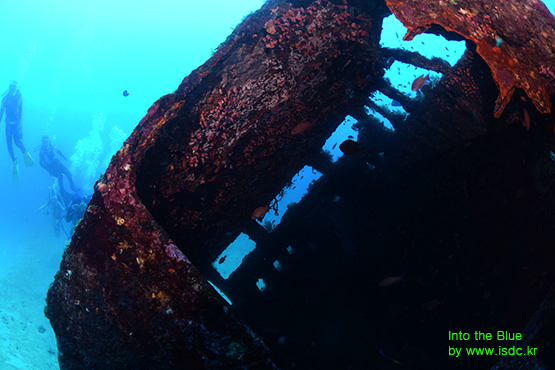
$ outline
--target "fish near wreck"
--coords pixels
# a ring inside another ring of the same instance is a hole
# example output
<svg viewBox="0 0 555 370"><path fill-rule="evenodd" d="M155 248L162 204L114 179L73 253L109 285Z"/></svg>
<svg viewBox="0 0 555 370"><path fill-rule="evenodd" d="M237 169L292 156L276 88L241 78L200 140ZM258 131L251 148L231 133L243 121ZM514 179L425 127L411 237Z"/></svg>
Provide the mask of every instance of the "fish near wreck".
<svg viewBox="0 0 555 370"><path fill-rule="evenodd" d="M530 121L530 116L528 112L524 107L523 109L523 117L524 117L523 121L523 125L526 129L528 132L530 128L531 119Z"/></svg>
<svg viewBox="0 0 555 370"><path fill-rule="evenodd" d="M250 219L254 220L258 219L259 220L263 218L270 208L269 206L263 206L256 208L253 212Z"/></svg>
<svg viewBox="0 0 555 370"><path fill-rule="evenodd" d="M422 75L416 78L413 82L411 88L412 91L417 91L421 89L424 85L424 84L430 80L429 75L430 74L426 75L427 76Z"/></svg>
<svg viewBox="0 0 555 370"><path fill-rule="evenodd" d="M363 154L365 154L364 151L364 147L361 147L361 144L355 141L348 139L341 144L340 143L339 149L346 155L359 156Z"/></svg>
<svg viewBox="0 0 555 370"><path fill-rule="evenodd" d="M311 128L316 125L316 120L312 121L304 121L300 123L293 128L291 132L292 135L301 134Z"/></svg>
<svg viewBox="0 0 555 370"><path fill-rule="evenodd" d="M399 276L393 276L382 279L378 284L378 286L383 287L389 286L400 282L407 282L406 277L407 272L405 272Z"/></svg>
<svg viewBox="0 0 555 370"><path fill-rule="evenodd" d="M437 298L425 303L421 306L423 310L430 311L437 309L441 304L442 302L438 299Z"/></svg>

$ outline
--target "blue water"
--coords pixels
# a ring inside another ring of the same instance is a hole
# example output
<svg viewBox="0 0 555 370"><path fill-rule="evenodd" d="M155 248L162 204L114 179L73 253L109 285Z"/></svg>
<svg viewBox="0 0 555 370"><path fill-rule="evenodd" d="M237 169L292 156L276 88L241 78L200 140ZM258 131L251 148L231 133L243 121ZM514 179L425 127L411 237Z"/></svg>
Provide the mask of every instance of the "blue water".
<svg viewBox="0 0 555 370"><path fill-rule="evenodd" d="M91 194L93 185L125 138L129 135L152 103L160 97L175 90L186 75L205 62L244 17L261 6L262 0L236 1L180 1L108 0L80 2L65 0L42 1L36 0L0 1L0 92L6 91L10 80L17 80L23 97L23 142L38 163L37 148L43 135L48 135L69 160L67 165L73 172L76 184L84 194ZM0 369L56 369L54 336L42 312L46 290L57 268L67 238L55 236L51 216L36 210L46 202L49 188L55 180L36 163L31 169L24 167L20 150L14 148L20 164L20 184L12 184L12 162L7 154L3 121L0 125L0 191L0 231L2 238L0 245ZM403 91L421 72L410 66L393 66L386 76ZM408 50L445 50L441 39L416 39ZM403 47L398 40L404 33L397 23L383 39L388 47ZM554 12L555 1L547 1L548 8ZM449 57L452 64L454 55L463 53L452 51ZM130 94L126 97L122 94L125 89Z"/></svg>
<svg viewBox="0 0 555 370"><path fill-rule="evenodd" d="M209 1L202 2L148 1L104 1L86 2L81 5L71 1L46 2L34 0L1 3L0 42L0 92L6 91L10 80L17 80L23 97L23 142L31 151L40 144L41 137L46 134L54 138L53 143L69 158L96 163L68 163L75 173L77 185L89 193L94 182L103 171L111 156L133 129L152 103L160 97L175 90L184 77L208 59L213 51L230 33L246 14L261 7L262 0L237 2ZM53 180L39 165L27 170L20 162L20 183L15 187L11 182L11 162L2 139L0 150L0 174L5 195L0 206L5 217L1 227L8 231L19 228L23 218L46 201L48 186L52 186ZM95 116L104 118L95 126ZM123 97L123 90L129 91L129 96ZM85 145L78 145L79 141L84 141ZM16 149L21 162L21 153Z"/></svg>
<svg viewBox="0 0 555 370"><path fill-rule="evenodd" d="M68 159L67 167L71 169L77 186L86 194L91 194L93 185L125 138L130 134L152 103L162 96L175 90L186 75L205 62L243 17L262 6L263 0L235 1L111 1L104 0L92 2L21 0L0 2L0 93L6 91L11 80L17 80L23 99L23 142L37 162L32 168L25 168L20 150L13 148L19 160L20 180L18 185L12 184L12 162L6 149L4 122L0 123L0 220L0 370L57 369L55 337L43 313L46 291L58 267L67 237L55 237L52 216L36 210L46 203L49 189L55 179L38 165L38 153L33 150L40 145L42 135L50 135L55 147L61 150ZM122 96L125 89L130 93L127 97Z"/></svg>

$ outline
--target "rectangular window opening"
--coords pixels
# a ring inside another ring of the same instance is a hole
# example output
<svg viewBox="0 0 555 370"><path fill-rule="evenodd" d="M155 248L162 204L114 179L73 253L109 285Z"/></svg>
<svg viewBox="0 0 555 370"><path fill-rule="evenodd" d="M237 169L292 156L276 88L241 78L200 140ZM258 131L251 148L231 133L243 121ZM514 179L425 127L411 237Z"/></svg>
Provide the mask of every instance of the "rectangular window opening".
<svg viewBox="0 0 555 370"><path fill-rule="evenodd" d="M256 283L256 285L261 292L265 291L266 287L266 286L262 278L259 278Z"/></svg>
<svg viewBox="0 0 555 370"><path fill-rule="evenodd" d="M358 121L354 118L348 114L345 119L336 129L330 136L322 147L322 151L329 154L331 156L330 160L335 163L343 154L339 147L345 140L350 140L357 141L358 137L358 131L353 127Z"/></svg>
<svg viewBox="0 0 555 370"><path fill-rule="evenodd" d="M214 284L210 281L208 281L211 285L221 297L227 301L231 306L232 304L232 303L230 299Z"/></svg>
<svg viewBox="0 0 555 370"><path fill-rule="evenodd" d="M256 248L256 243L245 234L241 233L216 259L212 264L215 270L221 275L223 279L228 279L231 274L242 264L244 258Z"/></svg>
<svg viewBox="0 0 555 370"><path fill-rule="evenodd" d="M420 34L416 36L410 41L402 40L408 29L392 14L383 20L382 27L382 32L380 38L380 46L390 48L395 48L417 52L429 59L435 57L440 58L448 62L451 66L455 65L465 52L466 48L466 41L446 40L443 36L426 33Z"/></svg>
<svg viewBox="0 0 555 370"><path fill-rule="evenodd" d="M293 177L290 184L282 189L282 190L275 200L276 206L277 211L270 209L261 220L257 220L257 222L270 232L280 223L283 216L289 208L293 207L297 203L308 193L310 186L322 176L320 172L309 166L305 166Z"/></svg>

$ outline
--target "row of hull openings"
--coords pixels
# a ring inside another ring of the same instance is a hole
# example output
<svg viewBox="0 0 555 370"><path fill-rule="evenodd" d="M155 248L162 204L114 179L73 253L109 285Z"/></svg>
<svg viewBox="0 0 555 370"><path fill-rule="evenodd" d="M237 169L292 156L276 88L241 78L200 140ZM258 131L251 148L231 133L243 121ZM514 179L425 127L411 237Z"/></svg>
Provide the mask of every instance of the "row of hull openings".
<svg viewBox="0 0 555 370"><path fill-rule="evenodd" d="M219 258L212 264L213 268L220 274L222 278L227 280L232 273L237 270L242 263L245 257L256 248L256 243L245 234L241 233L234 242L229 245L227 249L223 251ZM262 277L258 277L254 283L261 292L265 292L266 285ZM216 286L211 282L210 282L219 294L230 304L232 304L231 300ZM282 264L276 259L272 264L276 271L282 271ZM289 246L285 249L290 256L293 252L293 247Z"/></svg>

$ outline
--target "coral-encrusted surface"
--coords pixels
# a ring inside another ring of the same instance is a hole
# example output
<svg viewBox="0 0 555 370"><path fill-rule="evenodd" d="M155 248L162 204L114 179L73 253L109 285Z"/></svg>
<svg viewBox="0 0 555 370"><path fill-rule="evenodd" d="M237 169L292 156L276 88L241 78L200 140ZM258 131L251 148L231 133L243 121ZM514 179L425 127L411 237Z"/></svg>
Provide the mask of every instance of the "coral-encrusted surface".
<svg viewBox="0 0 555 370"><path fill-rule="evenodd" d="M97 183L94 195L69 247L64 254L62 263L47 297L48 304L46 313L57 335L61 369L175 369L240 368L273 369L266 347L248 327L244 326L227 303L218 295L153 219L137 197L134 186L136 165L142 154L143 144L153 130L160 127L165 112L174 101L168 96L159 100L151 109L138 129L114 158L102 181Z"/></svg>
<svg viewBox="0 0 555 370"><path fill-rule="evenodd" d="M177 91L157 101L112 161L104 176L95 186L95 192L86 213L65 253L58 273L48 293L46 313L57 335L61 369L274 369L265 346L236 316L228 304L219 297L184 254L206 252L203 243L213 232L222 234L249 220L252 210L268 200L291 177L291 169L300 168L311 150L316 153L351 100L364 95L372 76L381 73L379 62L371 58L377 41L365 30L370 24L369 18L352 12L347 6L318 1L306 8L293 8L288 2L268 2L261 10L248 17L209 60L185 79ZM292 130L301 122L312 122L309 135L293 135ZM330 117L316 121L325 112Z"/></svg>
<svg viewBox="0 0 555 370"><path fill-rule="evenodd" d="M372 21L362 13L356 14L346 6L317 1L305 8L294 8L286 3L267 4L262 11L251 15L205 65L184 80L177 93L180 100L167 118L157 140L157 146L146 153L139 169L137 187L140 197L158 221L189 258L206 266L213 261L213 255L225 247L225 243L211 243L229 233L235 235L241 222L250 222L253 210L268 203L309 159L320 152L320 148L353 103L359 101L371 91L374 78L383 74L382 62L377 53L377 39L367 31ZM304 133L293 134L295 127L309 123ZM207 250L211 250L212 260L207 260ZM204 80L198 86L193 81L197 79Z"/></svg>
<svg viewBox="0 0 555 370"><path fill-rule="evenodd" d="M310 279L286 279L276 275L274 284L273 307L253 304L252 296L262 301L254 284L255 268L242 266L240 284L232 288L234 306L256 330L281 336L273 348L280 358L280 367L294 368L305 360L305 369L321 360L320 368L341 368L352 356L347 352L370 353L386 362L377 352L389 339L391 348L414 353L414 363L427 363L431 357L401 341L406 337L371 338L374 347L358 337L331 363L327 352L338 351L336 330L321 332L304 323L314 322L326 305L332 316L347 316L364 335L376 336L373 316L361 327L361 315L351 315L347 305L360 306L362 289L332 303L327 302L351 285L350 264L338 281L338 258L343 252L360 264L359 280L375 290L375 282L366 282L376 251L367 247L374 239L408 261L416 243L436 256L457 255L463 235L477 235L465 244L493 254L504 253L510 233L494 243L482 239L484 220L497 219L498 212L485 212L482 205L495 195L501 209L516 207L528 197L525 184L499 193L498 186L513 185L491 168L519 168L517 184L531 161L515 148L527 131L530 151L547 158L553 145L553 118L549 113L555 65L551 46L553 19L539 2L503 2L503 9L484 1L387 1L390 8L410 28L407 39L436 23L477 43L454 68L399 52L383 52L378 43L381 21L389 13L381 1L296 1L297 5L274 0L246 18L205 64L186 77L176 91L155 102L95 186L93 198L66 251L48 296L46 313L57 335L61 370L102 369L275 369L267 348L199 273L223 283L210 264L241 231L267 242L267 231L250 218L254 210L266 207L305 164L314 165L338 186L321 198L311 193L317 203L351 197L362 213L343 212L334 225L317 221L311 227L336 248L351 234L364 234L382 221L384 229L336 254L329 253L331 264L299 259L299 269L306 271L308 265L327 282L320 287ZM425 86L417 99L398 98L411 114L405 119L392 119L396 132L390 132L366 114L365 106L372 91L395 92L382 75L393 59L406 58L441 70L445 76L433 87ZM348 113L359 119L359 139L365 154L333 164L321 152L322 145ZM452 179L414 169L403 183L395 171L413 163L437 163L441 171L466 168L466 162L451 160L459 151L475 150L480 153L473 170ZM374 214L382 189L389 189L386 172L400 192L390 197L402 203L382 206L388 211ZM446 212L421 221L421 210L427 207L428 199L445 201ZM323 302L298 317L297 305L289 299L293 289L299 301ZM398 325L402 310L387 310L376 319ZM322 220L325 212L317 206L300 214L305 219ZM551 196L533 203L533 215L545 205L551 215ZM314 247L305 228L293 234L282 228L283 235L300 237ZM294 317L277 329L279 312L288 311ZM461 221L445 235L441 225L450 219ZM261 256L257 264L275 269L271 257ZM439 295L429 303L437 305L456 304ZM349 225L350 231L333 235L337 224ZM315 333L334 347L316 346ZM336 169L348 160L360 160L354 167ZM418 190L412 178L429 177ZM415 207L405 221L405 203ZM512 228L533 233L529 224ZM457 209L469 209L469 222ZM477 220L478 230L464 230ZM292 329L286 339L281 333L284 327ZM375 177L379 179L377 190L370 188ZM508 17L522 17L521 22L508 21ZM429 266L425 258L417 260L421 266ZM415 201L398 195L415 194ZM422 345L422 328L415 341ZM482 157L491 162L484 171ZM521 211L514 220L528 217ZM466 271L466 260L458 259ZM347 190L356 183L358 191Z"/></svg>
<svg viewBox="0 0 555 370"><path fill-rule="evenodd" d="M555 71L555 50L552 43L555 38L555 19L540 0L523 1L511 0L501 2L497 1L439 0L386 0L388 6L395 15L409 30L403 39L410 40L416 35L425 31L433 24L438 24L448 31L453 31L476 43L478 52L489 66L499 89L495 115L499 117L514 92L514 88L522 88L534 103L539 112L548 114L551 110L550 95L554 93Z"/></svg>

